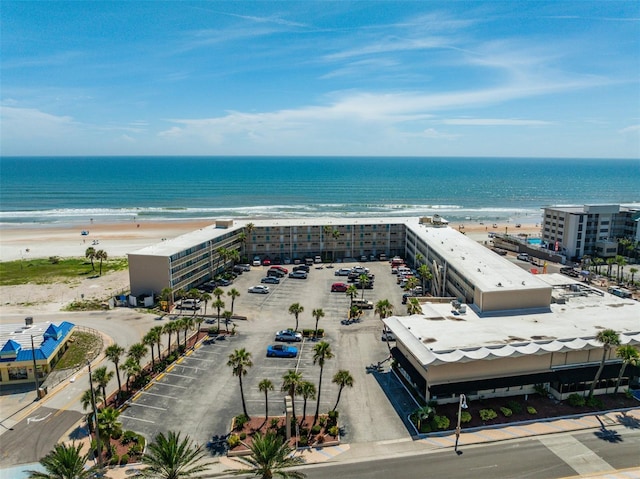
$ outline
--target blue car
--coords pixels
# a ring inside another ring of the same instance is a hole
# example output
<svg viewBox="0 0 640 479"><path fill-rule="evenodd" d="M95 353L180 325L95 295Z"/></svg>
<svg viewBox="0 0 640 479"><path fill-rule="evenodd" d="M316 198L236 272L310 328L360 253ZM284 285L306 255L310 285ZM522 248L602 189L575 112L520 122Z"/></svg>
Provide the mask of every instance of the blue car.
<svg viewBox="0 0 640 479"><path fill-rule="evenodd" d="M298 355L298 350L296 347L280 344L270 345L267 348L267 357L277 357L294 358Z"/></svg>

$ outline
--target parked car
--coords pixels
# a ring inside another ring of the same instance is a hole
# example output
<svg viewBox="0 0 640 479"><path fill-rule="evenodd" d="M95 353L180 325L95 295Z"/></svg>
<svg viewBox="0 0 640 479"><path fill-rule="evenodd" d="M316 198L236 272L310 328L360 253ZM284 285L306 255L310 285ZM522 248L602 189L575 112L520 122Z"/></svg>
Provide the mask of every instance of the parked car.
<svg viewBox="0 0 640 479"><path fill-rule="evenodd" d="M310 271L310 267L308 265L304 264L299 264L301 265L294 266L293 271L304 271L308 273Z"/></svg>
<svg viewBox="0 0 640 479"><path fill-rule="evenodd" d="M269 345L267 348L267 357L276 357L295 358L298 353L298 349L292 346L281 344L277 344L273 345Z"/></svg>
<svg viewBox="0 0 640 479"><path fill-rule="evenodd" d="M374 281L372 280L369 281L365 283L361 283L359 280L355 280L354 283L355 287L359 289L373 289L374 285Z"/></svg>
<svg viewBox="0 0 640 479"><path fill-rule="evenodd" d="M280 279L279 277L271 276L266 276L261 279L261 283L278 284L280 283Z"/></svg>
<svg viewBox="0 0 640 479"><path fill-rule="evenodd" d="M251 293L265 294L269 293L269 288L268 286L260 285L256 285L248 289L248 292Z"/></svg>
<svg viewBox="0 0 640 479"><path fill-rule="evenodd" d="M219 286L228 286L232 284L233 282L232 280L224 279L226 278L221 278L216 281L216 284Z"/></svg>
<svg viewBox="0 0 640 479"><path fill-rule="evenodd" d="M396 336L392 331L387 328L384 328L382 332L382 338L381 336L382 341L396 341Z"/></svg>
<svg viewBox="0 0 640 479"><path fill-rule="evenodd" d="M262 260L262 265L265 266L270 266L271 264L271 260L267 258L266 258Z"/></svg>
<svg viewBox="0 0 640 479"><path fill-rule="evenodd" d="M352 301L353 306L356 306L362 309L373 309L373 303L370 301L362 299L356 298Z"/></svg>
<svg viewBox="0 0 640 479"><path fill-rule="evenodd" d="M341 268L337 270L334 273L335 276L347 276L349 275L351 271L350 268Z"/></svg>
<svg viewBox="0 0 640 479"><path fill-rule="evenodd" d="M278 270L285 274L288 274L289 270L286 268L281 266L275 265L277 266L271 266L270 270Z"/></svg>
<svg viewBox="0 0 640 479"><path fill-rule="evenodd" d="M235 265L232 270L234 274L240 275L244 272L244 268L243 268L239 265Z"/></svg>
<svg viewBox="0 0 640 479"><path fill-rule="evenodd" d="M200 307L201 301L196 299L185 299L181 301L181 302L178 306L179 309L183 309L196 310L200 309Z"/></svg>
<svg viewBox="0 0 640 479"><path fill-rule="evenodd" d="M529 261L530 259L529 255L526 253L520 253L517 255L517 259L520 260L525 261Z"/></svg>
<svg viewBox="0 0 640 479"><path fill-rule="evenodd" d="M261 266L261 260L259 256L255 256L253 260L252 265L258 267L256 266Z"/></svg>
<svg viewBox="0 0 640 479"><path fill-rule="evenodd" d="M302 334L298 332L290 330L281 330L276 333L275 337L275 341L286 342L298 342L302 341Z"/></svg>
<svg viewBox="0 0 640 479"><path fill-rule="evenodd" d="M331 292L346 292L348 288L348 285L344 283L338 282L340 283L333 283L331 287Z"/></svg>
<svg viewBox="0 0 640 479"><path fill-rule="evenodd" d="M199 289L200 289L205 292L210 293L214 291L216 287L216 285L215 281L210 281L200 285Z"/></svg>
<svg viewBox="0 0 640 479"><path fill-rule="evenodd" d="M308 275L308 273L304 271L298 270L299 271L294 271L291 273L289 273L289 278L300 279L307 279Z"/></svg>
<svg viewBox="0 0 640 479"><path fill-rule="evenodd" d="M281 278L285 276L285 273L281 271L278 269L269 269L267 272L267 276Z"/></svg>
<svg viewBox="0 0 640 479"><path fill-rule="evenodd" d="M249 264L239 264L235 266L239 266L243 271L247 272L251 271L251 265Z"/></svg>

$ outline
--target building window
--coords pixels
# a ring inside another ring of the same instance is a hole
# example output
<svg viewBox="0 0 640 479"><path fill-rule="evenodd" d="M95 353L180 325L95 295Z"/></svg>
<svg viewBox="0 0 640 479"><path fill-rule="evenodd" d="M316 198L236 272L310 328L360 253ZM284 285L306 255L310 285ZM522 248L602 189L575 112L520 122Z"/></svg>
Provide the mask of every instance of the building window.
<svg viewBox="0 0 640 479"><path fill-rule="evenodd" d="M12 368L8 368L8 372L9 380L17 380L26 379L28 378L27 371L26 367L10 367Z"/></svg>

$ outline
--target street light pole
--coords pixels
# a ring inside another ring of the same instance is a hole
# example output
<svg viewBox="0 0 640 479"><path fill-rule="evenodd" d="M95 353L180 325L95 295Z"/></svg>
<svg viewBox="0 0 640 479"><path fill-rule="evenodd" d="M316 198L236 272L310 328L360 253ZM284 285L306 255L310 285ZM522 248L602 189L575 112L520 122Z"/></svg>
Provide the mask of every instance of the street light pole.
<svg viewBox="0 0 640 479"><path fill-rule="evenodd" d="M457 425L455 433L456 437L454 451L458 454L462 454L458 450L458 444L461 431L461 413L463 408L467 409L466 397L464 394L460 394L458 412L457 421Z"/></svg>
<svg viewBox="0 0 640 479"><path fill-rule="evenodd" d="M95 397L95 392L93 388L91 370L91 366L90 361L87 361L89 376L90 387L91 395L91 399L94 422L96 442L96 445L98 452L97 460L99 469L102 470L102 452L101 443L98 425L97 415L97 411Z"/></svg>
<svg viewBox="0 0 640 479"><path fill-rule="evenodd" d="M36 359L35 354L35 350L33 338L33 335L30 335L31 341L32 351L32 355L34 372L34 376L36 391L36 398L39 398L38 393L39 395L39 383L38 379Z"/></svg>

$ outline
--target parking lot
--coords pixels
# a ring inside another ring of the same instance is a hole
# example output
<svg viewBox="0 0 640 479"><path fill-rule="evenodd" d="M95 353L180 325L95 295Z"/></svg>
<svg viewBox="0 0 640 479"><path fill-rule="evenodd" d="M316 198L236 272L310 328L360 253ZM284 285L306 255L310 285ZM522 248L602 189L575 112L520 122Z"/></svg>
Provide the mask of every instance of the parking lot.
<svg viewBox="0 0 640 479"><path fill-rule="evenodd" d="M304 379L318 385L320 369L313 362L314 339L306 339L301 343L293 343L299 350L298 358L266 358L266 346L273 344L276 331L295 327L295 317L287 312L291 303L300 303L305 309L299 316L299 330L315 328L314 309L322 308L325 314L317 326L325 331L324 340L330 343L334 357L325 362L320 410L325 413L334 407L339 388L330 381L339 368L349 370L355 381L354 387L343 391L339 407L341 424L346 432L344 441L359 442L399 439L410 435L384 389L384 384L392 387L390 373L370 374L365 366L387 359L389 352L387 346L381 339L382 324L372 310L365 310L362 321L345 325L350 300L344 292L330 292L333 282L346 282L346 278L334 276L335 268L311 269L308 279L281 278L281 284L269 284L269 294L250 294L247 289L260 283L269 268L260 266L239 276L232 285L223 288L225 292L235 287L241 294L234 304L234 311L248 320L235 320L237 335L202 344L155 381L135 398L121 416L124 428L136 430L151 438L160 431L177 430L187 434L198 443L205 444L215 435L225 435L229 430L231 418L242 413L238 380L226 364L229 356L235 349L244 348L251 353L253 365L243 379L247 408L250 415L264 415L264 394L258 390L258 382L267 378L273 382L275 390L269 393L269 415L281 415L283 410L282 376L290 370L301 372ZM364 290L364 298L374 302L387 298L395 307L395 314L405 314L406 309L401 303L402 293L386 261L363 263L375 276L374 288ZM307 414L315 413L316 401L308 400ZM296 398L296 414L302 415L302 398ZM226 304L226 309L230 309L230 298L222 297Z"/></svg>

